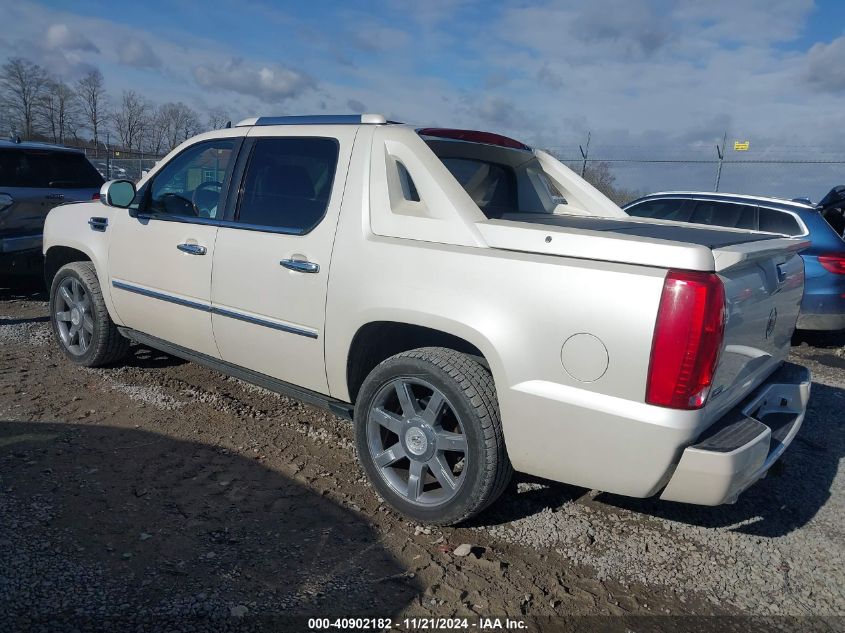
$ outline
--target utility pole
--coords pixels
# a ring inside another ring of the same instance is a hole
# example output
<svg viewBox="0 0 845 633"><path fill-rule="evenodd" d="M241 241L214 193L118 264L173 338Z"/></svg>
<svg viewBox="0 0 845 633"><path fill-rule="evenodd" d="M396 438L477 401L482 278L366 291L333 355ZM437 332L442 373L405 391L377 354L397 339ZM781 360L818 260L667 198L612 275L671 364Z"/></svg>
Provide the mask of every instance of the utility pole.
<svg viewBox="0 0 845 633"><path fill-rule="evenodd" d="M579 145L579 149L581 153L583 160L580 175L582 177L584 176L588 159L590 142L591 138L591 133L589 130L585 148Z"/></svg>
<svg viewBox="0 0 845 633"><path fill-rule="evenodd" d="M718 159L718 163L714 189L715 193L719 191L720 181L724 156L726 141L727 132L725 132L721 146L721 148L717 145L716 147Z"/></svg>
<svg viewBox="0 0 845 633"><path fill-rule="evenodd" d="M106 176L106 180L110 180L110 162L109 139L109 132L107 132L106 135L107 136L105 145L106 153L106 170L107 172Z"/></svg>

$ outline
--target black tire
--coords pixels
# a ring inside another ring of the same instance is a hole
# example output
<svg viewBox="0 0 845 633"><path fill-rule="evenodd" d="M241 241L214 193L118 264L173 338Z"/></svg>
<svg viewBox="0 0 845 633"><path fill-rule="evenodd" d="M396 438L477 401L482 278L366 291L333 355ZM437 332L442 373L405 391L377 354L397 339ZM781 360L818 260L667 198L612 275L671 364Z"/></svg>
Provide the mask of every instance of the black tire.
<svg viewBox="0 0 845 633"><path fill-rule="evenodd" d="M52 281L50 291L50 312L52 328L58 344L64 355L77 365L88 367L97 367L115 363L126 355L130 344L129 340L122 336L111 319L104 301L94 265L89 261L81 261L67 264L58 271ZM61 285L70 278L74 279L80 284L89 298L89 308L85 310L93 322L93 327L88 344L84 351L75 353L63 340L58 317L57 315L65 305L60 305L62 301L59 296Z"/></svg>
<svg viewBox="0 0 845 633"><path fill-rule="evenodd" d="M380 363L366 378L359 392L354 411L357 454L370 481L379 493L392 507L415 521L440 525L453 525L466 520L482 511L500 496L512 478L513 470L506 452L494 382L490 371L476 358L446 348L428 347L397 354ZM383 469L374 462L367 422L375 401L388 385L402 378L424 381L439 389L460 422L466 445L466 471L453 497L439 505L426 507L409 501L408 497L397 493L382 474Z"/></svg>

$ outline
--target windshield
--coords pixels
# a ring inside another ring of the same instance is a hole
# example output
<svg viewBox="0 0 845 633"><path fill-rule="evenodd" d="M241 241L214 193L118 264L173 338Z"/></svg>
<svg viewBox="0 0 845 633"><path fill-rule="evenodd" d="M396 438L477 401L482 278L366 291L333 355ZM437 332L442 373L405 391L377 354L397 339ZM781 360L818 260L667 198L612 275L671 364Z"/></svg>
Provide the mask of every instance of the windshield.
<svg viewBox="0 0 845 633"><path fill-rule="evenodd" d="M552 214L558 204L565 204L564 198L554 187L535 156L527 151L482 144L456 141L427 141L427 143L486 216L490 218L499 218L513 214Z"/></svg>
<svg viewBox="0 0 845 633"><path fill-rule="evenodd" d="M0 187L48 188L99 188L105 181L82 153L21 148L0 150Z"/></svg>

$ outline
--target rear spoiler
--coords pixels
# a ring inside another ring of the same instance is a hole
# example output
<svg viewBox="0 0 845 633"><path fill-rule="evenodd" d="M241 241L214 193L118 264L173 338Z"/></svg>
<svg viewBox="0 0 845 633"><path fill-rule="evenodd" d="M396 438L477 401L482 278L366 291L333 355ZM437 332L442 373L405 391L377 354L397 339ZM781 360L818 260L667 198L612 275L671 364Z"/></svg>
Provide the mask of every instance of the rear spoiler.
<svg viewBox="0 0 845 633"><path fill-rule="evenodd" d="M770 257L776 253L784 253L784 261L789 253L797 253L809 247L811 243L809 240L797 238L779 238L722 247L713 250L716 272L722 272L748 262Z"/></svg>

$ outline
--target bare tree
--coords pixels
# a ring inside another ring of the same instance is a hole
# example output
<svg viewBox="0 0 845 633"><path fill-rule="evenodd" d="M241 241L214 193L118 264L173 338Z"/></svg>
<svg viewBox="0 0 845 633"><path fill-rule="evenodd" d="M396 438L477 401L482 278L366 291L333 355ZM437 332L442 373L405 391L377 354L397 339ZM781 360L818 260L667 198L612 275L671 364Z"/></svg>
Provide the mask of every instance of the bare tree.
<svg viewBox="0 0 845 633"><path fill-rule="evenodd" d="M202 131L202 124L196 111L187 106L180 104L184 108L183 113L181 129L182 136L181 141L186 140L198 134Z"/></svg>
<svg viewBox="0 0 845 633"><path fill-rule="evenodd" d="M74 90L69 86L60 80L50 79L47 84L43 94L38 101L38 111L41 115L44 131L52 138L53 142L63 144L71 134L75 135L78 126L78 121L80 114L78 98Z"/></svg>
<svg viewBox="0 0 845 633"><path fill-rule="evenodd" d="M141 142L148 122L150 111L150 104L140 95L132 90L124 90L122 95L120 103L114 114L115 126L122 145L125 149L130 151L138 148Z"/></svg>
<svg viewBox="0 0 845 633"><path fill-rule="evenodd" d="M104 87L103 74L95 68L77 82L76 87L84 117L85 127L91 131L94 144L99 153L99 134L107 122L108 106L108 97Z"/></svg>
<svg viewBox="0 0 845 633"><path fill-rule="evenodd" d="M221 108L211 108L207 113L207 130L214 130L223 129L230 120L226 112Z"/></svg>
<svg viewBox="0 0 845 633"><path fill-rule="evenodd" d="M168 132L167 131L167 114L163 110L163 106L158 106L155 111L149 118L148 125L146 126L145 143L148 152L154 155L159 155L163 153L166 148Z"/></svg>
<svg viewBox="0 0 845 633"><path fill-rule="evenodd" d="M628 202L641 196L641 193L633 190L624 189L616 184L616 177L611 171L609 163L601 161L596 163L587 165L583 177L586 180L614 202L620 206Z"/></svg>
<svg viewBox="0 0 845 633"><path fill-rule="evenodd" d="M12 57L0 69L0 87L4 104L19 126L25 138L30 138L34 135L38 103L43 93L48 80L47 72L40 66L20 57Z"/></svg>
<svg viewBox="0 0 845 633"><path fill-rule="evenodd" d="M160 124L163 128L168 150L172 149L195 134L199 133L201 127L199 117L195 111L181 102L175 103L170 102L161 105L158 111L161 118Z"/></svg>

